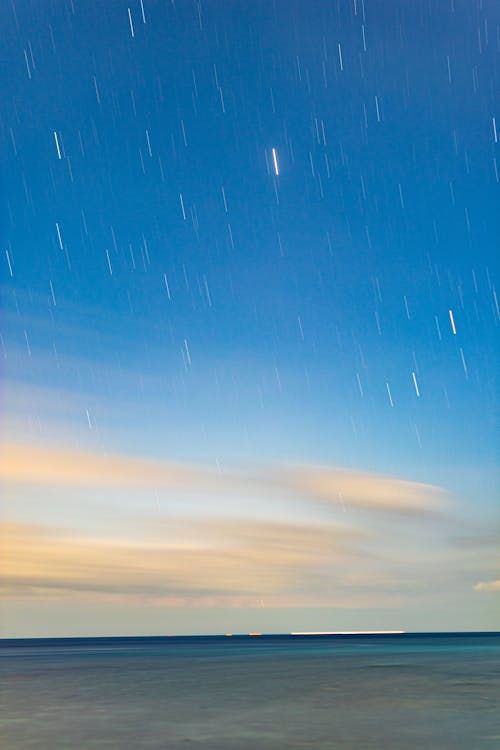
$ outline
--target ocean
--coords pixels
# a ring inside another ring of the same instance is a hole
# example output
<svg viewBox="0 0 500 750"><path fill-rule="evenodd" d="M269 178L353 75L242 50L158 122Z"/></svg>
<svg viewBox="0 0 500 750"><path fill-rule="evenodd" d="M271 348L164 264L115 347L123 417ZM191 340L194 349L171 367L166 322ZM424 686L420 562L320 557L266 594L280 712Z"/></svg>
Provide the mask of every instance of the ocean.
<svg viewBox="0 0 500 750"><path fill-rule="evenodd" d="M6 750L34 748L46 750L100 748L139 749L274 750L308 748L335 750L498 750L500 746L500 634L408 634L392 636L292 636L288 635L134 638L93 638L2 640L0 646L1 709L0 746Z"/></svg>

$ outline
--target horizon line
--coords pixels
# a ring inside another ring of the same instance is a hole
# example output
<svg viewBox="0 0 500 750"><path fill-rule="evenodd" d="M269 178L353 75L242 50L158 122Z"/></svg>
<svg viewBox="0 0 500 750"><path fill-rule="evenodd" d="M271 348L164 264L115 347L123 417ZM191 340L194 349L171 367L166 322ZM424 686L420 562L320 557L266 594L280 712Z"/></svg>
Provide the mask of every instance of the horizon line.
<svg viewBox="0 0 500 750"><path fill-rule="evenodd" d="M38 641L71 640L131 640L185 638L224 638L233 637L237 638L274 637L319 637L332 636L336 637L365 636L389 636L393 635L426 636L494 635L500 635L500 630L487 630L433 631L382 630L381 630L379 631L304 631L282 632L214 633L182 634L140 635L92 635L88 636L80 635L56 636L0 636L0 642L13 641Z"/></svg>

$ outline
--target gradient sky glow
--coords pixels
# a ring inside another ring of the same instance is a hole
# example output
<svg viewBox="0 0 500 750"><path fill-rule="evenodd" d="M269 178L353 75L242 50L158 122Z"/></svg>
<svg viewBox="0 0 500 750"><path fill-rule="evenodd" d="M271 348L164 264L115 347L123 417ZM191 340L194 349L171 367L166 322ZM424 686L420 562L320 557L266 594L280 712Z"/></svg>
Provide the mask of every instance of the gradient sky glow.
<svg viewBox="0 0 500 750"><path fill-rule="evenodd" d="M0 636L103 635L353 629L484 630L500 628L496 390L499 309L498 266L500 6L490 0L289 2L30 0L10 0L0 11L4 35L0 116L2 208L1 307L2 428L0 449L2 606Z"/></svg>

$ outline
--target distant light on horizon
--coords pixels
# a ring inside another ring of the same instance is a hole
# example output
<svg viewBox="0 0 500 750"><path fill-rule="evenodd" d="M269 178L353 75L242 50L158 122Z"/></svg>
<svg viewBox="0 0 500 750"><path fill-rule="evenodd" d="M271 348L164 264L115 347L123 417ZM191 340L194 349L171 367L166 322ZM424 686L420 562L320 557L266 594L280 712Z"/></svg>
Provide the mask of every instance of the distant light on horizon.
<svg viewBox="0 0 500 750"><path fill-rule="evenodd" d="M341 635L397 635L406 633L405 630L363 630L359 631L317 631L291 632L290 635L295 636L308 636Z"/></svg>

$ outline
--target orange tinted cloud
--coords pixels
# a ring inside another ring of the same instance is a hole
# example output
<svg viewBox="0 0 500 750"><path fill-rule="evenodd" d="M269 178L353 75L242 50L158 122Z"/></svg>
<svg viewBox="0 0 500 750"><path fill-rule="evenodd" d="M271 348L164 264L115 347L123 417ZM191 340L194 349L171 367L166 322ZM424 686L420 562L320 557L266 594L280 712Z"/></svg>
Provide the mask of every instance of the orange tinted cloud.
<svg viewBox="0 0 500 750"><path fill-rule="evenodd" d="M125 455L73 451L60 448L42 448L23 445L1 445L0 450L0 479L9 482L87 486L97 485L108 486L155 486L162 485L181 487L191 485L202 472L201 468L193 471L190 467ZM204 475L205 480L210 477L208 470Z"/></svg>
<svg viewBox="0 0 500 750"><path fill-rule="evenodd" d="M288 484L294 490L310 500L314 499L324 503L357 507L368 510L379 510L423 514L444 509L448 504L448 495L444 490L431 485L398 479L377 474L315 466L300 466L285 469L281 481Z"/></svg>
<svg viewBox="0 0 500 750"><path fill-rule="evenodd" d="M500 591L500 578L499 580L483 581L476 583L473 587L474 591L487 592Z"/></svg>
<svg viewBox="0 0 500 750"><path fill-rule="evenodd" d="M16 483L29 483L37 485L73 485L77 487L171 487L188 489L217 490L221 492L293 492L308 502L362 508L366 510L420 514L442 510L448 505L448 494L443 490L434 486L361 471L351 471L319 466L285 466L279 469L241 473L234 471L219 473L202 466L191 464L179 464L133 456L75 451L59 448L45 448L23 445L2 445L0 449L0 480Z"/></svg>
<svg viewBox="0 0 500 750"><path fill-rule="evenodd" d="M140 542L123 539L100 539L78 536L35 524L5 523L0 525L0 557L1 581L4 594L19 596L44 596L58 592L87 593L156 599L195 599L242 596L259 597L314 589L316 579L323 569L344 554L350 533L336 527L304 526L284 523L248 522L242 520L204 523L205 539L203 544L183 543Z"/></svg>

